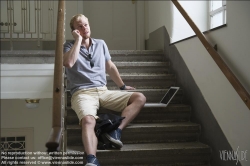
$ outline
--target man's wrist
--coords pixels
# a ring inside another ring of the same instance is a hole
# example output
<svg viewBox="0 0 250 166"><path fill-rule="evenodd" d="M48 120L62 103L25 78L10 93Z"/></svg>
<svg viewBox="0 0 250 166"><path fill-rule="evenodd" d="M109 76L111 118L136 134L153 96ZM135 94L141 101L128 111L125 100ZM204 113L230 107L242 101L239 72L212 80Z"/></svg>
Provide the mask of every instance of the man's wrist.
<svg viewBox="0 0 250 166"><path fill-rule="evenodd" d="M124 85L120 87L120 90L125 90L126 86L125 83Z"/></svg>

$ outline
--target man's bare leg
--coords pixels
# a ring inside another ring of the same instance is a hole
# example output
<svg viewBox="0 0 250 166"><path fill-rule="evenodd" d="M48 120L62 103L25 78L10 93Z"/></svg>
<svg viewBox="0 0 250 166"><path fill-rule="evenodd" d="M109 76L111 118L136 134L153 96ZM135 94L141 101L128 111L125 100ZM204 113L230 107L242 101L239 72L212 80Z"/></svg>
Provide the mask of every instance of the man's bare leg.
<svg viewBox="0 0 250 166"><path fill-rule="evenodd" d="M132 94L128 102L128 106L124 109L121 115L123 117L125 117L126 118L122 120L122 122L118 128L118 129L115 130L109 133L106 133L105 135L107 139L111 142L111 144L117 148L119 148L123 147L123 144L120 139L121 139L121 135L122 129L123 129L137 116L141 109L144 105L146 101L146 99L144 95L136 92Z"/></svg>
<svg viewBox="0 0 250 166"><path fill-rule="evenodd" d="M85 152L87 156L86 157L87 162L85 166L100 166L98 159L96 157L97 145L98 141L94 131L94 129L96 122L95 118L93 116L89 115L90 116L84 116L86 117L82 118L82 139L84 146Z"/></svg>
<svg viewBox="0 0 250 166"><path fill-rule="evenodd" d="M135 93L132 94L128 102L128 106L124 109L121 115L123 117L125 117L126 118L122 120L122 122L118 128L123 129L136 117L144 105L146 101L146 97L143 94L135 92Z"/></svg>
<svg viewBox="0 0 250 166"><path fill-rule="evenodd" d="M96 156L97 146L97 142L98 144L97 138L95 134L94 129L96 122L95 118L93 116L89 115L82 118L82 140L84 145L85 151L87 155L91 154Z"/></svg>

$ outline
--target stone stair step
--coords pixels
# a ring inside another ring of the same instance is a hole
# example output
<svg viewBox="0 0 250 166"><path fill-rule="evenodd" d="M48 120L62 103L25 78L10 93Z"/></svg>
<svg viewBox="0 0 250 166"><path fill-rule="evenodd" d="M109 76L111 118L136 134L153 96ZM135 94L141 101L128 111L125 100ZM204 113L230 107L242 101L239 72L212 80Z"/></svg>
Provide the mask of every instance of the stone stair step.
<svg viewBox="0 0 250 166"><path fill-rule="evenodd" d="M140 92L144 94L147 100L147 102L159 102L168 90L167 88L163 89L141 89L129 90L127 91L134 92ZM181 103L183 96L183 91L181 88L176 94L172 100L171 99L171 103ZM70 104L71 96L69 89L67 92L67 100L69 101L68 106L72 105ZM113 90L119 90L117 86L113 87L109 87L108 89Z"/></svg>
<svg viewBox="0 0 250 166"><path fill-rule="evenodd" d="M157 107L159 108L143 108L139 114L134 120L133 123L161 123L166 122L164 123L171 122L177 122L190 121L191 109L190 107L186 105L176 104L169 104L167 107L163 108Z"/></svg>
<svg viewBox="0 0 250 166"><path fill-rule="evenodd" d="M140 80L144 79L149 80L172 80L176 78L174 74L143 74L137 73L125 74L121 73L120 75L123 80ZM107 77L107 81L111 80L110 76L108 74Z"/></svg>
<svg viewBox="0 0 250 166"><path fill-rule="evenodd" d="M150 62L142 61L135 61L131 62L127 61L126 62L122 61L123 62L115 61L114 62L117 67L128 67L126 68L133 67L139 67L137 66L146 67L165 67L170 65L170 63L168 62L164 62L160 61L159 63L159 61L155 62L149 61Z"/></svg>
<svg viewBox="0 0 250 166"><path fill-rule="evenodd" d="M55 51L41 50L11 50L13 51L6 50L2 50L1 53L1 63L4 64L52 64L54 63L55 55Z"/></svg>
<svg viewBox="0 0 250 166"><path fill-rule="evenodd" d="M112 56L112 61L146 61L165 61L165 58L163 56L163 52L160 50L126 50L110 50L111 58Z"/></svg>
<svg viewBox="0 0 250 166"><path fill-rule="evenodd" d="M4 64L6 63L11 64L53 64L54 62L55 51L53 50L1 50L1 63ZM163 53L161 50L132 50L110 50L111 58L112 56L112 61L161 61L165 60L163 56L162 57Z"/></svg>
<svg viewBox="0 0 250 166"><path fill-rule="evenodd" d="M139 114L133 121L133 123L154 123L173 122L180 122L189 121L190 117L191 110L190 106L186 105L178 104L169 104L167 107L163 108L153 108L151 107L143 108ZM75 112L69 107L68 106L66 110L67 114L66 119L66 123L69 125L78 124L79 122ZM113 113L119 115L120 115L120 113L105 109L101 108L98 112L99 113Z"/></svg>
<svg viewBox="0 0 250 166"><path fill-rule="evenodd" d="M168 62L139 62L141 61L133 62L120 62L114 61L114 62L118 69L120 74L125 73L134 73L132 72L141 73L139 74L144 73L169 73L169 69L170 63Z"/></svg>
<svg viewBox="0 0 250 166"><path fill-rule="evenodd" d="M110 166L115 165L119 166L126 165L143 165L147 166L149 165L156 166L160 165L165 166L182 165L187 166L206 165L209 163L211 152L210 148L206 145L199 142L187 142L183 143L164 143L142 144L125 144L123 148L119 150L98 150L97 155L98 159L103 166ZM83 147L79 146L68 146L67 151L68 153L73 152L83 152Z"/></svg>
<svg viewBox="0 0 250 166"><path fill-rule="evenodd" d="M131 124L125 128L122 132L122 139L121 139L124 144L145 143L150 143L171 142L183 142L198 141L198 139L200 131L200 125L198 124L193 123L189 122L172 122L170 123L149 123ZM68 125L67 128L67 134L71 137L68 137L67 141L67 145L71 146L72 145L82 145L81 133L81 129L79 125Z"/></svg>
<svg viewBox="0 0 250 166"><path fill-rule="evenodd" d="M122 73L121 76L122 79L126 85L132 86L138 89L166 89L176 84L176 76L172 74L140 74L136 73L126 74L126 75ZM111 76L107 76L107 88L111 90L118 89L117 85L114 83L110 77Z"/></svg>
<svg viewBox="0 0 250 166"><path fill-rule="evenodd" d="M157 103L161 101L161 100L168 90L169 89L136 89L134 90L129 90L127 91L134 92L139 92L145 95L146 98L148 103L151 102L155 102ZM172 105L174 103L178 103L178 104L182 102L183 96L183 91L184 90L180 89L179 90L175 95L173 99L171 101Z"/></svg>
<svg viewBox="0 0 250 166"><path fill-rule="evenodd" d="M173 122L169 123L147 123L133 124L129 125L123 132L121 140L125 143L153 143L153 142L157 143L164 142L183 142L198 141L199 134L200 132L200 125L198 124L193 123L189 122Z"/></svg>
<svg viewBox="0 0 250 166"><path fill-rule="evenodd" d="M140 75L122 75L121 73L121 77L122 79L126 84L127 85L135 87L138 89L163 89L171 87L169 86L174 86L176 82L176 78L175 75L171 74L164 74L150 75L146 74ZM109 76L107 76L107 87L117 87L115 83L113 82Z"/></svg>

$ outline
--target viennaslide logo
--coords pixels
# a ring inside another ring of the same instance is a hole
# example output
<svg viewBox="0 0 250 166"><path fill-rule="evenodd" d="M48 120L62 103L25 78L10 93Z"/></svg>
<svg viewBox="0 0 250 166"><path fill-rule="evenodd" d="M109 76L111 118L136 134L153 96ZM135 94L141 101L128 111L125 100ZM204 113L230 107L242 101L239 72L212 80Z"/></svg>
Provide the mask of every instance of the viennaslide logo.
<svg viewBox="0 0 250 166"><path fill-rule="evenodd" d="M237 165L239 161L248 161L247 158L247 151L249 150L240 150L239 147L240 146L238 146L236 151L221 150L220 153L220 159L224 161L236 161L236 165Z"/></svg>

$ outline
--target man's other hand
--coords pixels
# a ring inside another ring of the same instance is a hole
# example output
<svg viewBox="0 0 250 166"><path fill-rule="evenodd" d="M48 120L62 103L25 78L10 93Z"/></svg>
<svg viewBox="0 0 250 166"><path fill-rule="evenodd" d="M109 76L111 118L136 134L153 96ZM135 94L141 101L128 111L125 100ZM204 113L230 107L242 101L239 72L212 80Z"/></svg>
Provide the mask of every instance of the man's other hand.
<svg viewBox="0 0 250 166"><path fill-rule="evenodd" d="M130 86L126 86L124 90L135 90L136 88Z"/></svg>

